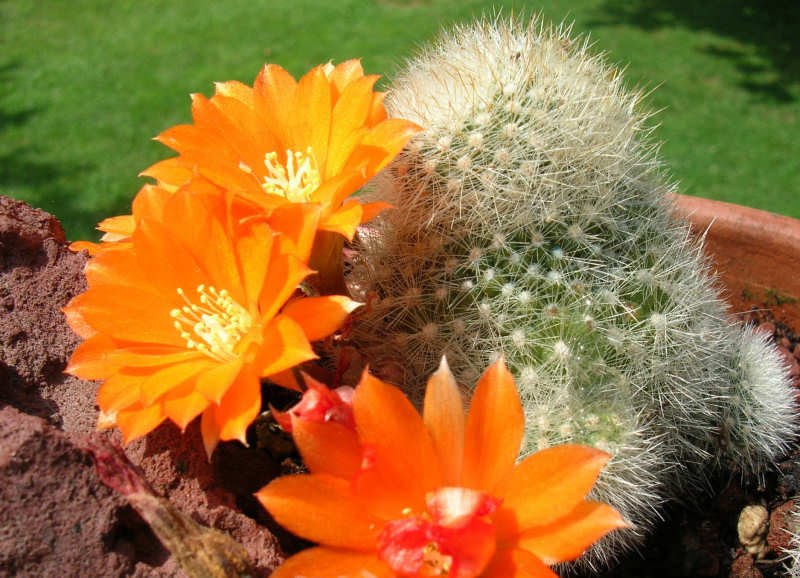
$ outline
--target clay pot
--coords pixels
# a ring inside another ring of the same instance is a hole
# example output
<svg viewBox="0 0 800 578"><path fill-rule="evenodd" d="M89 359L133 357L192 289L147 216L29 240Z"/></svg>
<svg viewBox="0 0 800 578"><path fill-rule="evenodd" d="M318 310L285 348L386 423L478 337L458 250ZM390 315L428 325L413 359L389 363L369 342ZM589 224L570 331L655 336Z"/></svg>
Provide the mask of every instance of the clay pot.
<svg viewBox="0 0 800 578"><path fill-rule="evenodd" d="M754 306L771 309L777 318L791 327L800 327L800 220L729 203L676 194L677 210L688 217L695 232L701 235L705 233L705 246L724 285L723 295L731 304L734 311L745 311Z"/></svg>

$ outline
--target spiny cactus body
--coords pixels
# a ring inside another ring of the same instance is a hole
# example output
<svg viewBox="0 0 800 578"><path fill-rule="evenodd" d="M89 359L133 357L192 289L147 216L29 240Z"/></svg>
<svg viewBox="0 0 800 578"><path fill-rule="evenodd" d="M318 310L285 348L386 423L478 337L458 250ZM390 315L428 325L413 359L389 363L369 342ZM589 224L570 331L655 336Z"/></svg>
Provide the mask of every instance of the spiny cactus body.
<svg viewBox="0 0 800 578"><path fill-rule="evenodd" d="M590 444L614 455L601 477L595 496L619 509L637 527L601 544L589 559L602 562L630 544L657 519L663 499L706 483L709 465L735 464L756 473L783 451L795 430L791 391L777 354L757 336L730 322L699 244L673 215L668 198L674 188L663 175L638 106L641 95L627 92L617 71L589 52L587 42L570 39L567 27L545 27L536 19L526 25L517 20L485 22L451 31L410 63L391 89L386 104L391 115L414 121L426 128L375 183L374 195L395 205L360 241L361 262L353 277L378 297L353 326L352 339L376 370L391 364L404 369L403 386L419 399L426 379L445 353L460 382L470 385L489 362L502 353L517 380L527 417L526 452L565 442Z"/></svg>

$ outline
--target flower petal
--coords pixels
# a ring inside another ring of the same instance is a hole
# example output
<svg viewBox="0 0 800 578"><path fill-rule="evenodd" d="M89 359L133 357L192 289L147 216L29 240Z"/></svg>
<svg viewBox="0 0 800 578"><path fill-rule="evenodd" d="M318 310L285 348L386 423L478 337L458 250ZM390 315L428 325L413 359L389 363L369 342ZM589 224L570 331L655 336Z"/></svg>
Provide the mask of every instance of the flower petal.
<svg viewBox="0 0 800 578"><path fill-rule="evenodd" d="M345 165L344 170L367 163L367 173L370 177L385 167L403 148L410 138L421 131L421 127L407 120L392 118L377 125L365 135L359 146Z"/></svg>
<svg viewBox="0 0 800 578"><path fill-rule="evenodd" d="M140 399L142 404L146 406L153 404L163 395L170 390L180 385L204 371L213 369L217 364L206 356L200 356L181 362L168 365L154 371L142 381Z"/></svg>
<svg viewBox="0 0 800 578"><path fill-rule="evenodd" d="M227 81L225 82L219 82L215 83L215 94L234 98L251 107L254 106L253 88L238 81Z"/></svg>
<svg viewBox="0 0 800 578"><path fill-rule="evenodd" d="M116 423L123 435L123 444L127 444L136 439L149 433L164 421L166 417L160 405L155 405L150 407L121 411L116 415Z"/></svg>
<svg viewBox="0 0 800 578"><path fill-rule="evenodd" d="M128 286L119 285L106 287L101 290L93 288L73 299L73 304L79 308L82 318L94 329L115 338L128 341L172 345L185 348L185 342L180 338L180 334L173 325L174 320L169 313L175 307L176 303L149 291ZM109 255L106 253L95 259Z"/></svg>
<svg viewBox="0 0 800 578"><path fill-rule="evenodd" d="M98 224L97 229L106 233L103 236L103 240L128 238L132 235L135 228L135 223L133 215L121 215L104 219Z"/></svg>
<svg viewBox="0 0 800 578"><path fill-rule="evenodd" d="M343 62L335 66L331 72L329 78L335 89L335 98L338 102L339 95L345 90L348 85L363 76L363 68L359 59L352 59Z"/></svg>
<svg viewBox="0 0 800 578"><path fill-rule="evenodd" d="M547 526L536 527L519 535L518 546L531 552L548 564L552 564L576 559L591 545L612 530L628 526L616 510L605 504L587 500L582 502L566 516Z"/></svg>
<svg viewBox="0 0 800 578"><path fill-rule="evenodd" d="M601 469L610 458L608 454L587 446L573 445L560 445L534 453L518 464L496 495L504 500L502 510L514 511L518 532L555 522L568 514L581 503L592 487Z"/></svg>
<svg viewBox="0 0 800 578"><path fill-rule="evenodd" d="M209 406L203 413L201 419L201 434L207 458L210 462L213 453L219 441L219 428L217 425L215 417L216 410L216 406Z"/></svg>
<svg viewBox="0 0 800 578"><path fill-rule="evenodd" d="M174 229L149 217L145 217L138 223L133 238L138 265L142 276L158 289L168 298L179 300L176 291L179 287L190 292L205 280L204 273L197 263L193 254L174 235Z"/></svg>
<svg viewBox="0 0 800 578"><path fill-rule="evenodd" d="M297 88L297 84L293 77L285 70L278 65L269 64L264 67L254 83L255 106L258 113L263 117L273 133L285 146L289 146L290 139L286 122L293 117L293 105Z"/></svg>
<svg viewBox="0 0 800 578"><path fill-rule="evenodd" d="M317 166L321 173L325 169L328 150L328 143L330 134L332 98L329 82L324 71L324 64L312 69L301 78L297 86L295 105L295 111L304 111L299 115L295 114L292 118L296 124L293 128L293 137L288 146L295 151L305 152L305 147L311 146Z"/></svg>
<svg viewBox="0 0 800 578"><path fill-rule="evenodd" d="M300 261L307 262L313 245L320 213L320 207L310 203L289 203L273 210L269 219L270 227L275 231L282 234L286 238L292 241L294 245L292 252Z"/></svg>
<svg viewBox="0 0 800 578"><path fill-rule="evenodd" d="M358 431L363 443L369 445L374 451L374 468L384 480L393 480L398 488L403 488L403 495L395 496L397 500L406 502L405 506L424 512L425 494L443 484L433 442L419 414L402 392L398 388L384 383L373 377L365 370L354 394L353 408Z"/></svg>
<svg viewBox="0 0 800 578"><path fill-rule="evenodd" d="M512 469L518 455L524 431L524 416L513 378L505 365L502 357L488 368L479 381L474 392L466 422L464 446L463 486L483 490L493 495L498 483L505 478Z"/></svg>
<svg viewBox="0 0 800 578"><path fill-rule="evenodd" d="M183 432L191 421L192 421L206 409L210 404L209 400L195 391L194 390L194 384L190 381L177 388L172 390L163 397L161 402L163 410L167 417L175 423Z"/></svg>
<svg viewBox="0 0 800 578"><path fill-rule="evenodd" d="M211 402L218 403L229 389L241 371L244 364L242 358L238 358L230 362L218 364L199 376L196 383L196 390Z"/></svg>
<svg viewBox="0 0 800 578"><path fill-rule="evenodd" d="M257 302L260 293L265 283L269 265L273 242L274 232L264 224L252 228L251 233L238 239L236 245L236 252L239 256L246 297L247 301L251 303Z"/></svg>
<svg viewBox="0 0 800 578"><path fill-rule="evenodd" d="M302 577L327 578L395 578L395 573L373 553L368 553L317 547L305 550L289 558L273 572L272 578L298 578Z"/></svg>
<svg viewBox="0 0 800 578"><path fill-rule="evenodd" d="M292 300L284 307L282 314L292 319L301 326L308 340L314 342L332 334L340 328L351 312L362 305L342 295L332 295L321 297L303 297Z"/></svg>
<svg viewBox="0 0 800 578"><path fill-rule="evenodd" d="M306 337L301 326L287 316L281 314L274 318L265 330L257 359L253 365L259 371L261 376L266 377L285 370L317 357Z"/></svg>
<svg viewBox="0 0 800 578"><path fill-rule="evenodd" d="M351 492L349 481L323 474L281 476L255 494L256 496L277 522L298 536L328 546L371 552L375 551L378 535L382 527L382 521L368 513L361 501L355 498Z"/></svg>
<svg viewBox="0 0 800 578"><path fill-rule="evenodd" d="M152 165L140 173L140 176L147 176L156 179L161 186L173 187L178 187L184 184L193 178L194 174L182 161L181 157L173 157L158 162Z"/></svg>
<svg viewBox="0 0 800 578"><path fill-rule="evenodd" d="M219 431L219 440L238 440L247 446L246 431L248 427L256 418L261 408L261 392L260 381L256 375L249 371L242 371L222 398L215 411L215 418Z"/></svg>
<svg viewBox="0 0 800 578"><path fill-rule="evenodd" d="M356 143L352 143L347 147L343 146L348 136L362 127L367 120L372 100L372 89L379 76L371 75L361 77L348 85L334 107L331 127L328 159L324 171L323 178L329 178L341 170L354 147ZM331 155L335 152L335 156Z"/></svg>
<svg viewBox="0 0 800 578"><path fill-rule="evenodd" d="M424 401L423 420L432 438L441 465L444 485L457 486L461 481L464 437L464 410L463 401L457 384L447 364L444 356L438 369L428 380Z"/></svg>
<svg viewBox="0 0 800 578"><path fill-rule="evenodd" d="M268 276L271 282L264 284L259 300L259 307L262 318L267 319L274 317L296 290L300 282L313 271L293 255L280 254L281 250L286 248L285 244L280 243L280 237L274 245Z"/></svg>
<svg viewBox="0 0 800 578"><path fill-rule="evenodd" d="M139 374L133 374L119 373L111 376L103 382L98 391L97 396L97 401L98 405L103 412L107 414L113 414L130 407L139 403L140 393L140 388L143 376Z"/></svg>
<svg viewBox="0 0 800 578"><path fill-rule="evenodd" d="M361 204L362 210L361 222L363 223L368 222L384 210L396 208L392 205L385 202L373 202Z"/></svg>
<svg viewBox="0 0 800 578"><path fill-rule="evenodd" d="M481 574L481 578L558 578L558 575L534 555L523 549L504 549L496 552L487 569Z"/></svg>
<svg viewBox="0 0 800 578"><path fill-rule="evenodd" d="M321 230L334 232L340 234L350 241L353 239L358 226L363 220L363 206L357 201L353 199L344 203L340 209L330 214L320 221L319 227Z"/></svg>
<svg viewBox="0 0 800 578"><path fill-rule="evenodd" d="M360 441L354 429L335 422L316 422L292 416L292 435L304 462L311 472L315 474L328 474L348 480L354 477L360 468L362 458Z"/></svg>
<svg viewBox="0 0 800 578"><path fill-rule="evenodd" d="M120 368L117 363L110 362L107 358L108 353L114 350L117 342L106 335L98 334L88 337L76 347L64 372L86 379L103 379Z"/></svg>

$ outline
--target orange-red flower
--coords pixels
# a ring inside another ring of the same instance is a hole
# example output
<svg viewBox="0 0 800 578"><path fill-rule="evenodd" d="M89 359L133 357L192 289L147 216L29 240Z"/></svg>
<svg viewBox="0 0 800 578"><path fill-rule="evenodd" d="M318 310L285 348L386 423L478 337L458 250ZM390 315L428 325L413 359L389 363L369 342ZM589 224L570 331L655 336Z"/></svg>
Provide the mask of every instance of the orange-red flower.
<svg viewBox="0 0 800 578"><path fill-rule="evenodd" d="M353 407L356 429L341 423L292 416L294 440L312 474L277 478L256 495L278 522L294 533L321 545L291 557L273 574L277 578L301 576L329 577L450 576L455 578L556 576L548 565L574 559L608 531L627 525L613 507L585 499L609 455L586 446L564 445L540 451L515 464L523 434L524 417L513 380L502 359L490 366L477 385L468 414L464 415L461 396L446 363L429 379L422 418L398 389L365 374L354 392Z"/></svg>
<svg viewBox="0 0 800 578"><path fill-rule="evenodd" d="M383 104L383 94L372 90L378 76L364 76L359 60L351 60L336 66L330 64L317 66L297 81L280 66L266 65L256 79L253 87L234 81L217 83L215 94L210 99L198 94L192 96L193 124L171 127L156 139L178 152L179 156L155 164L142 173L157 179L161 186L178 187L198 174L224 189L247 197L269 210L284 203L317 203L321 208L319 228L352 238L358 224L369 219L386 206L382 203L361 204L348 197L379 171L400 151L411 136L420 130L414 123L398 119L387 119Z"/></svg>
<svg viewBox="0 0 800 578"><path fill-rule="evenodd" d="M71 326L85 341L75 350L66 371L83 378L105 380L98 393L102 425L118 425L126 442L148 433L167 418L183 428L201 414L201 429L209 456L218 440L245 440L245 430L261 409L260 377L275 374L315 357L309 343L333 333L357 304L344 296L312 297L296 296L298 285L311 271L305 264L315 232L319 209L310 205L295 205L278 210L270 218L214 190L197 191L184 188L170 195L152 212L144 212L127 239L114 250L100 251L85 267L89 290L73 299L64 310Z"/></svg>

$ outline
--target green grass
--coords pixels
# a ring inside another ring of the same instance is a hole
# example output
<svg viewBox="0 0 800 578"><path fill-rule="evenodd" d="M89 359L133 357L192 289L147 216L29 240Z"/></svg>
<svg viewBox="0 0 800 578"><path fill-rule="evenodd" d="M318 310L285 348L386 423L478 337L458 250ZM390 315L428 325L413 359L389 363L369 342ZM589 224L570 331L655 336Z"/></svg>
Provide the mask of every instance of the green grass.
<svg viewBox="0 0 800 578"><path fill-rule="evenodd" d="M366 71L391 76L400 62L445 24L464 21L497 8L543 12L549 20L574 20L576 32L590 32L597 49L609 52L611 61L627 65L626 77L632 85L655 88L648 105L658 110L656 138L663 142L663 157L683 192L748 205L800 218L800 46L796 38L799 11L777 0L696 2L692 0L549 0L541 2L487 2L456 0L343 0L314 2L307 0L206 0L184 3L149 0L102 2L98 0L0 0L0 193L25 200L61 217L70 238L95 238L94 225L104 217L125 212L142 181L136 173L172 153L150 139L169 126L190 121L188 93L212 94L214 81L236 79L250 83L265 61L281 64L296 76L322 61L362 57Z"/></svg>

